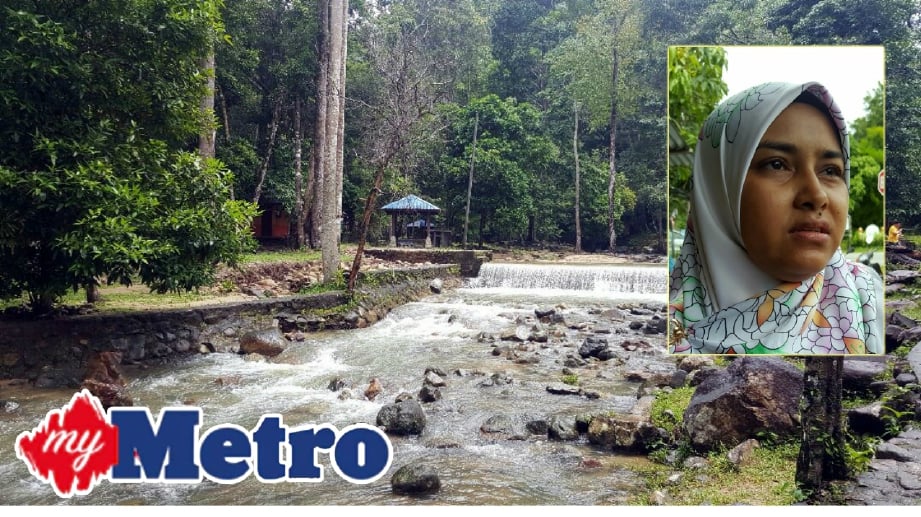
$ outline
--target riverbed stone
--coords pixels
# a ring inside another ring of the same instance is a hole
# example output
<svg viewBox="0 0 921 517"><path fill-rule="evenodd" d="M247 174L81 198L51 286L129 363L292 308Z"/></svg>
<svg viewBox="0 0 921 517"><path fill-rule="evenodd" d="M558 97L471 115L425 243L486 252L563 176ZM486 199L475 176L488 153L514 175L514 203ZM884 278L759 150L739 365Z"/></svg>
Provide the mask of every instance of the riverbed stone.
<svg viewBox="0 0 921 517"><path fill-rule="evenodd" d="M538 319L542 319L546 318L548 319L556 313L556 309L552 307L543 307L535 309L535 315Z"/></svg>
<svg viewBox="0 0 921 517"><path fill-rule="evenodd" d="M519 325L514 328L505 329L500 335L500 340L505 341L525 342L530 334L530 332L526 325Z"/></svg>
<svg viewBox="0 0 921 517"><path fill-rule="evenodd" d="M575 417L571 415L554 415L549 418L548 423L548 437L553 440L566 441L570 441L578 439L579 435L577 428Z"/></svg>
<svg viewBox="0 0 921 517"><path fill-rule="evenodd" d="M609 344L606 338L590 336L583 341L578 351L579 355L583 358L596 357L604 350L608 348Z"/></svg>
<svg viewBox="0 0 921 517"><path fill-rule="evenodd" d="M575 368L582 367L587 365L587 361L576 356L572 354L567 354L567 355L563 362L564 366L571 368Z"/></svg>
<svg viewBox="0 0 921 517"><path fill-rule="evenodd" d="M490 417L481 425L480 430L481 432L491 434L495 433L502 434L514 434L515 421L508 415L504 414L498 414Z"/></svg>
<svg viewBox="0 0 921 517"><path fill-rule="evenodd" d="M853 392L864 393L870 391L871 384L876 381L881 380L881 376L885 373L887 366L885 357L876 358L870 357L853 357L844 359L842 371L842 388Z"/></svg>
<svg viewBox="0 0 921 517"><path fill-rule="evenodd" d="M899 386L905 386L913 383L917 383L918 380L915 374L906 372L900 374L896 376L895 381Z"/></svg>
<svg viewBox="0 0 921 517"><path fill-rule="evenodd" d="M856 435L867 434L878 436L883 435L886 431L887 425L886 416L891 414L880 400L867 405L851 409L847 411L847 418L848 426L852 433Z"/></svg>
<svg viewBox="0 0 921 517"><path fill-rule="evenodd" d="M719 374L723 369L714 365L706 365L690 372L686 380L688 385L693 387L701 384L710 376Z"/></svg>
<svg viewBox="0 0 921 517"><path fill-rule="evenodd" d="M273 327L266 329L258 330L245 333L240 339L239 346L239 353L244 354L256 353L268 357L273 357L278 355L287 348L288 343L281 332L277 327Z"/></svg>
<svg viewBox="0 0 921 517"><path fill-rule="evenodd" d="M559 395L580 395L582 390L578 386L574 386L562 383L554 383L546 386L546 391L552 394Z"/></svg>
<svg viewBox="0 0 921 517"><path fill-rule="evenodd" d="M501 386L514 383L514 379L508 374L504 372L496 372L491 375L479 383L478 382L478 386L482 387Z"/></svg>
<svg viewBox="0 0 921 517"><path fill-rule="evenodd" d="M752 358L747 356L734 360L728 368L710 376L698 386L684 414L683 426L694 448L705 451L714 449L720 445L732 446L763 432L773 433L781 438L796 436L799 429L799 403L803 388L803 376L800 370L779 358Z"/></svg>
<svg viewBox="0 0 921 517"><path fill-rule="evenodd" d="M643 329L645 334L665 334L667 325L667 320L656 315L647 321Z"/></svg>
<svg viewBox="0 0 921 517"><path fill-rule="evenodd" d="M908 462L915 461L916 457L906 449L888 442L885 442L878 445L875 451L875 458L881 460L890 459L899 462Z"/></svg>
<svg viewBox="0 0 921 517"><path fill-rule="evenodd" d="M707 355L688 355L680 359L678 364L678 368L689 373L707 366L714 366L714 361L712 357Z"/></svg>
<svg viewBox="0 0 921 517"><path fill-rule="evenodd" d="M434 493L439 491L441 487L441 482L436 470L430 464L406 464L395 472L391 479L392 492L400 494L413 495L421 495Z"/></svg>
<svg viewBox="0 0 921 517"><path fill-rule="evenodd" d="M385 405L378 413L376 419L376 424L385 428L386 432L398 435L406 435L421 434L425 428L426 422L425 412L419 402L413 399L409 399Z"/></svg>
<svg viewBox="0 0 921 517"><path fill-rule="evenodd" d="M421 402L428 403L434 402L441 399L442 397L441 391L436 387L426 385L421 388L418 397Z"/></svg>
<svg viewBox="0 0 921 517"><path fill-rule="evenodd" d="M664 433L651 422L651 412L652 404L655 398L651 396L645 396L637 400L628 412L607 413L595 416L588 425L587 436L590 443L614 450L639 451L644 451L657 442L664 439Z"/></svg>
<svg viewBox="0 0 921 517"><path fill-rule="evenodd" d="M423 384L427 386L438 387L442 387L446 386L446 381L438 374L433 371L427 371L424 376Z"/></svg>
<svg viewBox="0 0 921 517"><path fill-rule="evenodd" d="M541 418L527 420L525 424L525 428L529 433L537 435L547 435L549 427L548 420Z"/></svg>
<svg viewBox="0 0 921 517"><path fill-rule="evenodd" d="M81 385L81 389L85 389L98 398L104 409L119 406L133 406L133 399L128 393L125 387L114 383L104 383L91 379L85 379Z"/></svg>
<svg viewBox="0 0 921 517"><path fill-rule="evenodd" d="M748 439L737 445L727 453L727 457L730 463L736 467L739 468L749 464L754 458L755 450L761 446L757 439Z"/></svg>

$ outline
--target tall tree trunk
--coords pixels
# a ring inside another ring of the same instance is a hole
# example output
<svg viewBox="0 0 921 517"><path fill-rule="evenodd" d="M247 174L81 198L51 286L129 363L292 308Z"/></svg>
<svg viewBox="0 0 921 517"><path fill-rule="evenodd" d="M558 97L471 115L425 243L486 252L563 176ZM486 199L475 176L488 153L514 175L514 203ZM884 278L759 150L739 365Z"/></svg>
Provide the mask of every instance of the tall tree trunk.
<svg viewBox="0 0 921 517"><path fill-rule="evenodd" d="M485 222L486 218L484 213L480 211L479 218L479 237L478 246L482 249L484 245L484 238Z"/></svg>
<svg viewBox="0 0 921 517"><path fill-rule="evenodd" d="M271 159L275 145L281 109L282 100L280 98L275 100L272 113L272 118L269 127L269 137L266 152L257 174L257 182L254 190L253 199L253 203L258 205L262 192L265 178Z"/></svg>
<svg viewBox="0 0 921 517"><path fill-rule="evenodd" d="M619 70L619 58L616 46L613 47L612 85L612 91L611 108L609 124L610 126L609 149L609 174L607 194L608 207L607 210L608 230L609 236L608 251L612 253L615 251L616 243L615 212L616 176L616 129L618 117L617 104L617 86Z"/></svg>
<svg viewBox="0 0 921 517"><path fill-rule="evenodd" d="M199 65L206 77L206 88L200 104L200 108L202 119L202 126L199 138L199 154L204 158L215 158L215 150L216 128L214 122L215 80L215 56L212 43L212 47L208 52Z"/></svg>
<svg viewBox="0 0 921 517"><path fill-rule="evenodd" d="M295 103L295 137L294 172L295 180L294 185L296 198L295 203L294 215L292 219L294 234L294 244L296 249L303 249L305 242L304 225L303 225L305 209L305 190L303 187L302 162L302 141L301 118L301 100L298 98Z"/></svg>
<svg viewBox="0 0 921 517"><path fill-rule="evenodd" d="M228 143L231 137L230 122L228 113L226 97L221 89L216 87L216 91L220 99L221 108L223 121L223 126L225 135L225 139Z"/></svg>
<svg viewBox="0 0 921 517"><path fill-rule="evenodd" d="M330 0L319 1L318 12L319 39L318 44L318 72L316 82L316 115L314 133L314 144L312 153L311 172L308 182L310 188L309 195L311 200L309 213L310 223L311 247L316 247L321 234L322 217L324 202L324 185L327 174L326 170L325 151L327 144L327 136L328 98L330 94L329 75L330 45L329 6Z"/></svg>
<svg viewBox="0 0 921 517"><path fill-rule="evenodd" d="M579 142L579 105L575 101L573 107L574 115L573 146L575 173L575 230L576 234L575 245L575 250L577 253L582 251L581 235L580 208L580 170L578 144Z"/></svg>
<svg viewBox="0 0 921 517"><path fill-rule="evenodd" d="M386 168L386 163L378 164L373 187L366 199L359 236L357 249L352 264L348 279L347 289L350 291L354 290L360 268L371 218L375 205L376 199L380 192ZM384 159L389 163L389 158Z"/></svg>
<svg viewBox="0 0 921 517"><path fill-rule="evenodd" d="M343 220L343 212L342 205L344 174L344 126L345 106L346 70L348 50L347 40L348 36L348 0L342 0L341 5L341 36L340 43L341 55L338 73L340 78L337 95L339 119L338 123L336 157L337 164L335 169L336 187L337 196L335 207L336 211L337 229L336 233L337 239L337 256L338 254L338 246L341 241L341 224Z"/></svg>
<svg viewBox="0 0 921 517"><path fill-rule="evenodd" d="M468 234L469 218L471 198L475 164L477 140L478 126L478 111L475 115L475 123L472 144L472 151L469 170L467 195L464 226L463 243L463 248L466 249L468 242Z"/></svg>
<svg viewBox="0 0 921 517"><path fill-rule="evenodd" d="M795 478L800 488L816 495L825 487L828 481L847 478L846 452L842 424L842 381L843 357L809 357L805 359L804 384L801 418L803 435L798 457Z"/></svg>
<svg viewBox="0 0 921 517"><path fill-rule="evenodd" d="M528 217L528 235L527 240L528 244L533 244L536 240L535 234L536 232L536 215L531 213Z"/></svg>
<svg viewBox="0 0 921 517"><path fill-rule="evenodd" d="M318 247L318 230L316 222L318 220L317 213L317 202L316 161L314 157L319 147L314 143L308 165L307 184L304 191L305 207L302 214L302 219L299 223L304 229L307 234L307 244L312 250Z"/></svg>
<svg viewBox="0 0 921 517"><path fill-rule="evenodd" d="M340 195L338 189L343 161L339 139L344 121L344 112L340 109L341 99L345 92L344 62L345 54L345 39L347 28L344 0L329 0L327 5L329 25L328 35L329 47L328 59L324 63L328 69L328 88L327 97L319 102L327 102L326 133L326 141L318 142L323 148L322 158L324 163L325 175L323 182L323 202L320 240L321 244L323 278L326 283L334 280L339 270L340 259L339 252L339 241L341 229L341 208L336 206Z"/></svg>

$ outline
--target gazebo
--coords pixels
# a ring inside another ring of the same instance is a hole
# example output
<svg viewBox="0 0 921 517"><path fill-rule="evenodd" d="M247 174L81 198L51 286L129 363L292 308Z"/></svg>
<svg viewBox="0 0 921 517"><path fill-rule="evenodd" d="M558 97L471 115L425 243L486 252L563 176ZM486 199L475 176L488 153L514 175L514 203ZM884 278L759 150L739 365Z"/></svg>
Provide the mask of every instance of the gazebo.
<svg viewBox="0 0 921 517"><path fill-rule="evenodd" d="M428 248L432 246L430 216L439 212L440 208L414 195L410 194L405 197L384 206L382 210L391 215L391 221L389 233L389 242L390 246L397 246L398 242L396 233L397 229L397 221L398 215L403 215L410 214L414 216L424 216L425 238L424 247Z"/></svg>

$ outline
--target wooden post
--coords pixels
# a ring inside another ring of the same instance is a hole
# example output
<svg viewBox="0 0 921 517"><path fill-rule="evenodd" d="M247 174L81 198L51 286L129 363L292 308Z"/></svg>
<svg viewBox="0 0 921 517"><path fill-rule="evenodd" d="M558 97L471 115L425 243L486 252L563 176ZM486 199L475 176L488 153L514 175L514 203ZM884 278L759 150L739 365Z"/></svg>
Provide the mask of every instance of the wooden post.
<svg viewBox="0 0 921 517"><path fill-rule="evenodd" d="M425 219L426 235L424 247L427 248L432 248L431 234L430 223L429 215L425 215Z"/></svg>
<svg viewBox="0 0 921 517"><path fill-rule="evenodd" d="M391 219L389 231L389 247L396 247L397 243L395 234L396 220L396 212L391 213Z"/></svg>

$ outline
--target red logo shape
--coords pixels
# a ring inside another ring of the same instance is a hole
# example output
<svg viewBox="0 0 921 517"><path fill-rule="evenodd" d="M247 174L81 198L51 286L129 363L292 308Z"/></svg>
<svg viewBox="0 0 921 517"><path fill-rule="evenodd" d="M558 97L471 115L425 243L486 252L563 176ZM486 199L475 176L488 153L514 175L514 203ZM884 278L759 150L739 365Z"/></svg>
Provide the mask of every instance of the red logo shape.
<svg viewBox="0 0 921 517"><path fill-rule="evenodd" d="M35 429L21 433L16 440L16 455L25 463L36 478L51 485L60 497L68 498L75 494L86 495L103 479L107 478L109 470L117 463L118 428L107 423L102 403L86 389L74 395L70 402L59 410L51 410Z"/></svg>

